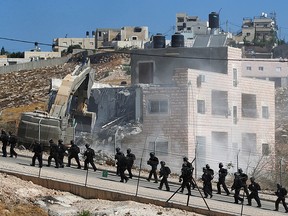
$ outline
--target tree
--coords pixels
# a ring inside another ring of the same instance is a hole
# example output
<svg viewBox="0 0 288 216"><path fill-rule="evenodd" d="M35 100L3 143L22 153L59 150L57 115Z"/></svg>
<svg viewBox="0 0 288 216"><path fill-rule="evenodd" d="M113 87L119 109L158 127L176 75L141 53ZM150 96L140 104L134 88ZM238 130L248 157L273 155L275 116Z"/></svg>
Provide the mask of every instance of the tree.
<svg viewBox="0 0 288 216"><path fill-rule="evenodd" d="M5 55L6 53L5 48L2 46L0 55Z"/></svg>
<svg viewBox="0 0 288 216"><path fill-rule="evenodd" d="M73 53L73 49L82 49L82 47L81 46L77 44L78 45L72 45L68 47L67 52L68 53Z"/></svg>

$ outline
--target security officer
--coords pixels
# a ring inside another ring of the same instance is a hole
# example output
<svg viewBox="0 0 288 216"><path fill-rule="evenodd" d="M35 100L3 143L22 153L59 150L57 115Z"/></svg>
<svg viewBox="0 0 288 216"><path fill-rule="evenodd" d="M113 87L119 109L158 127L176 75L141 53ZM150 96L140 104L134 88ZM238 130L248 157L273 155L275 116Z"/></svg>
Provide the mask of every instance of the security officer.
<svg viewBox="0 0 288 216"><path fill-rule="evenodd" d="M248 189L252 192L248 195L247 199L248 197L248 205L251 206L251 202L253 198L254 198L257 203L257 207L261 208L259 207L261 207L260 197L259 199L258 191L261 190L260 186L259 184L255 182L255 178L253 177L250 178L251 183L248 187Z"/></svg>
<svg viewBox="0 0 288 216"><path fill-rule="evenodd" d="M50 154L48 158L48 162L47 166L49 167L51 164L51 160L54 159L55 163L55 168L59 168L59 149L57 143L56 145L52 139L49 140L50 148Z"/></svg>
<svg viewBox="0 0 288 216"><path fill-rule="evenodd" d="M78 166L77 165L77 169L81 169L81 166L79 158L80 148L75 144L73 140L71 140L70 143L71 145L69 149L68 150L68 164L65 166L70 167L71 165L71 159L75 158L73 159L75 159Z"/></svg>
<svg viewBox="0 0 288 216"><path fill-rule="evenodd" d="M96 166L94 162L95 152L92 148L91 149L89 144L85 144L86 149L84 153L85 160L84 163L84 170L88 170L88 164L92 164L91 165L94 171L95 171L97 170Z"/></svg>
<svg viewBox="0 0 288 216"><path fill-rule="evenodd" d="M239 175L240 173L240 178L242 182L242 186L245 193L248 198L249 194L249 193L247 185L248 175L242 172L244 171L240 168L238 170Z"/></svg>
<svg viewBox="0 0 288 216"><path fill-rule="evenodd" d="M135 155L132 153L131 154L131 150L129 147L127 150L126 160L127 158L127 170L129 174L129 178L131 178L131 180L133 176L132 174L132 170L131 172L134 162L136 159Z"/></svg>
<svg viewBox="0 0 288 216"><path fill-rule="evenodd" d="M7 157L7 144L8 146L9 137L6 132L2 129L1 132L0 140L2 141L2 151L3 157Z"/></svg>
<svg viewBox="0 0 288 216"><path fill-rule="evenodd" d="M119 157L125 156L124 155L118 146L116 149L115 160L117 161L116 164L117 165L116 170L116 175L120 175L119 169L118 162Z"/></svg>
<svg viewBox="0 0 288 216"><path fill-rule="evenodd" d="M191 162L190 163L188 159L185 155L185 157L183 157L183 162L182 167L186 164L191 170L191 177L189 178L190 182L189 182L192 189L194 189L196 185L194 183L193 178L193 174L194 168Z"/></svg>
<svg viewBox="0 0 288 216"><path fill-rule="evenodd" d="M64 168L64 159L66 148L64 144L63 145L63 141L64 140L60 139L58 141L58 154L59 164L60 168Z"/></svg>
<svg viewBox="0 0 288 216"><path fill-rule="evenodd" d="M127 182L129 178L125 175L125 171L127 168L127 158L123 155L125 154L119 154L117 158L117 167L119 171L119 174L121 178L120 182L124 182L125 180L125 184Z"/></svg>
<svg viewBox="0 0 288 216"><path fill-rule="evenodd" d="M231 188L231 190L234 190L235 188L234 199L234 203L238 204L239 200L242 204L244 200L240 196L240 191L243 186L243 183L239 172L235 172L234 175L234 180L233 184Z"/></svg>
<svg viewBox="0 0 288 216"><path fill-rule="evenodd" d="M225 190L227 196L231 194L230 193L226 185L225 180L226 177L228 172L227 173L227 169L223 168L223 164L221 163L219 163L219 170L218 174L219 176L217 184L217 194L221 194L221 190L220 186L222 185L224 190Z"/></svg>
<svg viewBox="0 0 288 216"><path fill-rule="evenodd" d="M206 199L207 198L209 194L211 199L213 197L212 192L212 184L211 182L213 178L211 174L211 170L210 172L207 168L207 164L206 167L203 167L203 173L202 177L203 185L203 191Z"/></svg>
<svg viewBox="0 0 288 216"><path fill-rule="evenodd" d="M168 167L164 161L161 161L160 163L161 167L159 173L159 178L161 178L160 184L161 185L157 188L161 190L163 185L164 184L165 184L166 190L166 191L170 191L170 188L168 184L168 177L171 172L170 168Z"/></svg>
<svg viewBox="0 0 288 216"><path fill-rule="evenodd" d="M212 185L211 181L213 180L214 176L214 170L210 168L210 166L211 165L207 164L206 165L207 175L208 173L209 177L208 179L212 179L210 181L210 183L208 183L209 189L209 192L210 190L212 195ZM211 195L210 198L212 197Z"/></svg>
<svg viewBox="0 0 288 216"><path fill-rule="evenodd" d="M43 152L43 148L41 144L37 141L35 139L33 146L32 152L34 152L34 154L32 158L32 161L31 166L35 166L35 162L37 158L39 164L39 168L42 168L43 159L42 158Z"/></svg>
<svg viewBox="0 0 288 216"><path fill-rule="evenodd" d="M278 198L277 199L275 202L275 210L273 211L278 211L279 209L279 204L282 200L283 207L285 208L286 213L288 213L288 209L287 205L285 201L285 196L287 195L287 191L286 188L283 187L279 184L277 184L277 191L275 193Z"/></svg>
<svg viewBox="0 0 288 216"><path fill-rule="evenodd" d="M185 161L182 165L181 171L181 175L179 177L179 182L182 182L181 187L181 188L180 192L183 193L185 187L187 188L188 192L187 196L188 195L191 195L191 184L190 186L191 182L192 174L192 170L188 163L185 163Z"/></svg>
<svg viewBox="0 0 288 216"><path fill-rule="evenodd" d="M9 140L8 140L10 147L10 157L16 156L15 157L16 159L18 154L15 152L14 148L15 149L17 142L17 138L10 130L9 133Z"/></svg>
<svg viewBox="0 0 288 216"><path fill-rule="evenodd" d="M153 173L154 179L155 181L153 182L158 183L157 173L156 170L157 172L157 167L159 163L159 159L156 157L154 152L151 152L150 155L150 157L148 161L147 160L147 164L151 166L151 169L149 175L147 179L147 181L151 181L150 180L152 176Z"/></svg>

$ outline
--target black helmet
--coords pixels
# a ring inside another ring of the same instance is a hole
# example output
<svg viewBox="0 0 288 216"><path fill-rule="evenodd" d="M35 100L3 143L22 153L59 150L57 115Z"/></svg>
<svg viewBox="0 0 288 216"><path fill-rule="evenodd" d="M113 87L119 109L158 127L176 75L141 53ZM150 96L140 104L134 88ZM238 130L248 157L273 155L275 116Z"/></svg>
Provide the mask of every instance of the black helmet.
<svg viewBox="0 0 288 216"><path fill-rule="evenodd" d="M63 142L62 138L61 140L60 138L58 141L59 144L62 144Z"/></svg>
<svg viewBox="0 0 288 216"><path fill-rule="evenodd" d="M239 168L238 171L240 174L243 173L243 172L242 168Z"/></svg>
<svg viewBox="0 0 288 216"><path fill-rule="evenodd" d="M222 168L223 167L223 163L221 161L219 164L219 168Z"/></svg>
<svg viewBox="0 0 288 216"><path fill-rule="evenodd" d="M156 153L152 152L150 154L151 158L153 156L155 156L155 154Z"/></svg>
<svg viewBox="0 0 288 216"><path fill-rule="evenodd" d="M118 146L116 149L116 152L119 152L120 150L120 148Z"/></svg>
<svg viewBox="0 0 288 216"><path fill-rule="evenodd" d="M72 146L74 144L74 140L71 140L70 143Z"/></svg>
<svg viewBox="0 0 288 216"><path fill-rule="evenodd" d="M131 149L129 147L127 150L128 155L130 152L131 154Z"/></svg>
<svg viewBox="0 0 288 216"><path fill-rule="evenodd" d="M161 161L160 164L164 166L166 163L163 161Z"/></svg>
<svg viewBox="0 0 288 216"><path fill-rule="evenodd" d="M206 169L210 169L210 165L208 164L206 164Z"/></svg>
<svg viewBox="0 0 288 216"><path fill-rule="evenodd" d="M49 143L53 143L53 139L51 139L50 138Z"/></svg>
<svg viewBox="0 0 288 216"><path fill-rule="evenodd" d="M88 148L91 146L89 144L85 144L85 147Z"/></svg>
<svg viewBox="0 0 288 216"><path fill-rule="evenodd" d="M250 178L251 181L255 181L255 178L253 177Z"/></svg>
<svg viewBox="0 0 288 216"><path fill-rule="evenodd" d="M187 163L188 159L185 155L185 157L183 157L183 161L186 161Z"/></svg>

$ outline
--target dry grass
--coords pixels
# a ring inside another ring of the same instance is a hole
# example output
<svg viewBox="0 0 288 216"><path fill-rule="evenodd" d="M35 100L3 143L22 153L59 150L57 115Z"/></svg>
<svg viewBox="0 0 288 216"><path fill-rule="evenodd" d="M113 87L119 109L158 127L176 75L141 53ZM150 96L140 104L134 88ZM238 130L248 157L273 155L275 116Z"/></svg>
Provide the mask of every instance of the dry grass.
<svg viewBox="0 0 288 216"><path fill-rule="evenodd" d="M8 206L5 204L4 203L0 203L0 215L3 216L42 216L49 216L47 215L49 214L39 207L34 205L24 204L17 204L13 206Z"/></svg>

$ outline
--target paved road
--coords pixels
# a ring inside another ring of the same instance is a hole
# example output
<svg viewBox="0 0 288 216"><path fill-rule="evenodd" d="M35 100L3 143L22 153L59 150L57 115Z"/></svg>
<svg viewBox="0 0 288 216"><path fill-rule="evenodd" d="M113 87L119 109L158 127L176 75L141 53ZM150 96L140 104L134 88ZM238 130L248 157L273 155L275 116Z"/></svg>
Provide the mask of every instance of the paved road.
<svg viewBox="0 0 288 216"><path fill-rule="evenodd" d="M176 181L170 183L170 192L164 191L160 191L158 188L159 184L152 182L154 181L149 182L145 179L146 173L142 173L140 178L135 178L131 179L126 183L120 183L120 177L116 175L114 171L110 171L107 177L103 177L101 168L106 168L100 165L98 170L95 172L91 169L87 171L76 169L76 166L55 169L54 166L46 167L47 162L45 161L42 169L30 166L31 158L19 155L17 159L8 157L6 158L0 157L0 170L14 172L41 177L44 178L56 179L60 181L70 182L75 184L86 185L90 187L95 187L107 190L111 190L123 193L134 194L136 195L165 201L171 198L169 202L178 203L186 205L188 196L184 194L178 193L171 197L180 186ZM204 199L211 210L221 211L238 215L243 211L243 215L283 215L284 210L282 206L280 206L280 212L274 212L274 200L270 201L262 200L262 209L256 208L256 202L252 201L254 207L246 206L247 200L245 199L243 207L239 204L233 204L234 200L233 196L229 196L219 195L214 193L213 198ZM195 189L196 190L192 190L192 196L189 197L189 206L191 206L208 209L199 191Z"/></svg>

